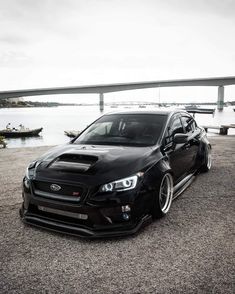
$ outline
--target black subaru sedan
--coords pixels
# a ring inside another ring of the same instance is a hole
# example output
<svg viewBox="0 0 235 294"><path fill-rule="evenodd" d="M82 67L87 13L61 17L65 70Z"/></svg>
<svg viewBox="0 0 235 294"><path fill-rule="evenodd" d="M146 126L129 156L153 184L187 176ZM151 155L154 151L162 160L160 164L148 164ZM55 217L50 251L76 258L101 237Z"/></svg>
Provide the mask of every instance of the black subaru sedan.
<svg viewBox="0 0 235 294"><path fill-rule="evenodd" d="M26 223L56 231L72 234L84 237L110 237L121 236L134 233L153 219L163 217L169 212L173 199L180 195L190 184L198 171L208 171L211 167L211 146L203 128L199 127L191 115L183 111L146 111L144 112L122 112L103 115L68 144L54 148L30 164L27 169L23 182L23 202L20 212L22 219Z"/></svg>

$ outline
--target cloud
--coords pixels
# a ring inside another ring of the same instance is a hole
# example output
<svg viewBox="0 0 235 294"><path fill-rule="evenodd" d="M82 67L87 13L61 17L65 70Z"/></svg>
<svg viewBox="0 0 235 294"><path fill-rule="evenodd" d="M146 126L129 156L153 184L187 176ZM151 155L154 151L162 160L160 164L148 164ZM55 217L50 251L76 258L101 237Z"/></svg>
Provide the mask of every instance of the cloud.
<svg viewBox="0 0 235 294"><path fill-rule="evenodd" d="M0 52L0 67L4 68L5 67L10 68L25 67L25 65L29 63L30 60L28 56L23 52L18 51L14 51L8 50L9 51Z"/></svg>
<svg viewBox="0 0 235 294"><path fill-rule="evenodd" d="M234 75L235 61L235 41L231 36L235 36L235 30L233 13L235 8L233 1L203 0L194 1L177 0L150 0L146 1L134 0L44 0L37 1L26 0L0 0L0 33L0 68L1 90L20 87L25 88L98 83L175 78Z"/></svg>

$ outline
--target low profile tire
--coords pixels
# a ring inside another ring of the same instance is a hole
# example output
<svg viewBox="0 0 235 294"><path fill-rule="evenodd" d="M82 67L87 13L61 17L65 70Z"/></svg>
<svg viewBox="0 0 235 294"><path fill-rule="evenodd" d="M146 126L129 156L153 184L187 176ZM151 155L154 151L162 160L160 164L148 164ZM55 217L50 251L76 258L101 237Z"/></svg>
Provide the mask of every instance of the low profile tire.
<svg viewBox="0 0 235 294"><path fill-rule="evenodd" d="M207 146L205 150L204 161L201 167L201 172L208 172L211 168L212 162L211 147L209 146Z"/></svg>
<svg viewBox="0 0 235 294"><path fill-rule="evenodd" d="M159 186L157 190L156 191L156 196L154 200L153 213L153 217L156 218L160 218L166 215L170 209L173 197L173 179L171 174L170 173L166 173L162 178Z"/></svg>

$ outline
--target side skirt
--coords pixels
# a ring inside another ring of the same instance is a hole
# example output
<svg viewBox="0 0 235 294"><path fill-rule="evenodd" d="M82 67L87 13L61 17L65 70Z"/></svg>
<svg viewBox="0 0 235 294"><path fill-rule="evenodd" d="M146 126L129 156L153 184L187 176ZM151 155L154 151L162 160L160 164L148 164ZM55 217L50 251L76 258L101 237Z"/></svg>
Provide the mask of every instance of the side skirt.
<svg viewBox="0 0 235 294"><path fill-rule="evenodd" d="M188 188L195 178L195 174L193 173L188 175L175 186L174 185L173 192L173 200L175 199Z"/></svg>

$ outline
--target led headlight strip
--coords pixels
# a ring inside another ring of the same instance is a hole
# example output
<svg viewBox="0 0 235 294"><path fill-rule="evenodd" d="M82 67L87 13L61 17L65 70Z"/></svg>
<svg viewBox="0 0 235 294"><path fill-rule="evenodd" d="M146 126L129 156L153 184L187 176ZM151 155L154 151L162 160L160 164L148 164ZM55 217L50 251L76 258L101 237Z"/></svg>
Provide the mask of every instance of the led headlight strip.
<svg viewBox="0 0 235 294"><path fill-rule="evenodd" d="M121 191L125 191L133 189L136 187L138 180L139 177L143 176L143 174L144 173L140 172L135 175L128 177L115 181L102 185L100 189L101 192L112 192L117 191L117 192Z"/></svg>

